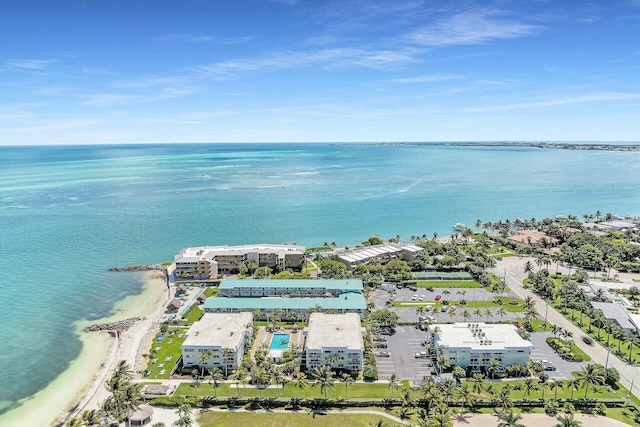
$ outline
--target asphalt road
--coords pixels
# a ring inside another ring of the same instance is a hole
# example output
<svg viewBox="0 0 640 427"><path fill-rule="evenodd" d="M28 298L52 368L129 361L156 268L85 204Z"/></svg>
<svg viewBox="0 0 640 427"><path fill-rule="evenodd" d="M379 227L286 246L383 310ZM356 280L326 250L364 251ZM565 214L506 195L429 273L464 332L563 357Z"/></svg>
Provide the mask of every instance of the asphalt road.
<svg viewBox="0 0 640 427"><path fill-rule="evenodd" d="M572 323L552 307L547 307L547 303L538 296L521 285L526 276L524 266L528 259L535 265L533 258L517 257L509 257L497 262L497 266L492 269L493 273L501 277L506 274L506 280L513 292L523 299L530 296L536 303L537 309L543 320L546 311L546 318L548 323L557 325L573 333L576 345L592 358L593 362L605 365L607 357L607 350L596 341L591 345L586 344L578 337L585 335L583 331ZM633 395L640 398L640 368L631 365L619 359L611 352L608 362L609 366L617 369L621 376L621 383L630 390Z"/></svg>

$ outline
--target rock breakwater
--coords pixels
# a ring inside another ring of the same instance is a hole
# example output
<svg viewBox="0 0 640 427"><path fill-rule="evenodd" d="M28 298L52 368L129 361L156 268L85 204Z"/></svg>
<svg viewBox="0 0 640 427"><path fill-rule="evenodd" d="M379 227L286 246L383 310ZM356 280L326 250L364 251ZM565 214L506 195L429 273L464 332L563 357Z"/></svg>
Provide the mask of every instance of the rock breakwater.
<svg viewBox="0 0 640 427"><path fill-rule="evenodd" d="M88 327L88 331L118 331L118 332L126 330L132 326L137 322L144 318L138 317L118 321L109 323L95 324Z"/></svg>
<svg viewBox="0 0 640 427"><path fill-rule="evenodd" d="M161 264L145 264L143 265L131 266L110 268L108 271L115 272L131 272L152 271L159 271L166 272L166 266Z"/></svg>

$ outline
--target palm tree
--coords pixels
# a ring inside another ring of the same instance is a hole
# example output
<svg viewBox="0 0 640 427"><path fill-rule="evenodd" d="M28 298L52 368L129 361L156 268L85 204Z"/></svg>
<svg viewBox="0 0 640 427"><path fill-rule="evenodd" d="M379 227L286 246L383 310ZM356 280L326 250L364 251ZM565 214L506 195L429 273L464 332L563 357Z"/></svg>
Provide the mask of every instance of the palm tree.
<svg viewBox="0 0 640 427"><path fill-rule="evenodd" d="M554 380L549 383L550 385L550 389L554 390L554 399L557 400L557 397L558 389L563 389L563 381L561 380Z"/></svg>
<svg viewBox="0 0 640 427"><path fill-rule="evenodd" d="M129 426L130 424L130 417L140 406L143 402L142 390L143 384L139 383L140 384L130 384L123 390L121 398L122 404L122 408L124 409Z"/></svg>
<svg viewBox="0 0 640 427"><path fill-rule="evenodd" d="M264 386L271 382L271 375L266 369L262 368L258 368L253 371L251 377L251 381L258 387L259 391L259 397L262 398L262 393Z"/></svg>
<svg viewBox="0 0 640 427"><path fill-rule="evenodd" d="M198 358L201 370L201 376L204 376L206 365L213 356L213 351L209 350L201 350Z"/></svg>
<svg viewBox="0 0 640 427"><path fill-rule="evenodd" d="M340 381L345 384L345 397L348 401L348 387L352 385L354 381L353 377L347 373L343 373L341 377L340 376Z"/></svg>
<svg viewBox="0 0 640 427"><path fill-rule="evenodd" d="M508 412L503 412L500 416L500 422L498 423L498 427L524 427L524 425L518 422L523 418L520 414L514 413L512 409Z"/></svg>
<svg viewBox="0 0 640 427"><path fill-rule="evenodd" d="M524 380L523 387L524 391L523 395L523 399L530 394L531 391L535 391L539 388L538 387L534 379L532 378L527 378Z"/></svg>
<svg viewBox="0 0 640 427"><path fill-rule="evenodd" d="M580 386L580 379L570 379L569 381L568 379L566 385L570 388L571 392L571 395L570 400L573 400L574 395L574 391L578 390Z"/></svg>
<svg viewBox="0 0 640 427"><path fill-rule="evenodd" d="M504 307L500 306L496 311L496 314L500 316L501 320L506 316L507 316L507 313Z"/></svg>
<svg viewBox="0 0 640 427"><path fill-rule="evenodd" d="M463 415L465 405L472 406L475 402L475 397L471 393L471 391L466 384L465 385L456 389L455 392L457 396L457 400L461 403L461 409L460 414Z"/></svg>
<svg viewBox="0 0 640 427"><path fill-rule="evenodd" d="M586 399L589 387L590 386L595 387L596 385L600 385L604 384L605 379L604 372L604 368L602 365L594 364L588 364L582 368L582 371L578 373L577 377L580 379L581 383L585 388L585 394L584 398Z"/></svg>
<svg viewBox="0 0 640 427"><path fill-rule="evenodd" d="M246 385L247 381L247 376L246 371L242 368L238 368L230 377L236 381L237 393L238 397L240 397L240 385Z"/></svg>
<svg viewBox="0 0 640 427"><path fill-rule="evenodd" d="M579 421L574 419L574 415L571 413L569 414L563 415L559 415L555 418L558 420L558 423L553 426L555 427L579 427L583 424Z"/></svg>
<svg viewBox="0 0 640 427"><path fill-rule="evenodd" d="M482 315L482 309L479 307L478 307L473 310L473 314L476 315L476 322L478 322L478 317Z"/></svg>
<svg viewBox="0 0 640 427"><path fill-rule="evenodd" d="M481 373L477 373L473 375L472 380L473 385L472 386L473 392L477 394L476 395L478 398L480 394L483 391L484 387L484 377Z"/></svg>
<svg viewBox="0 0 640 427"><path fill-rule="evenodd" d="M400 387L401 385L401 383L399 382L395 373L394 373L390 376L389 381L389 387L391 391L391 398L393 398L394 390Z"/></svg>
<svg viewBox="0 0 640 427"><path fill-rule="evenodd" d="M298 390L298 398L300 398L301 394L302 391L308 387L309 383L307 379L307 376L303 373L299 373L294 381Z"/></svg>
<svg viewBox="0 0 640 427"><path fill-rule="evenodd" d="M179 418L174 424L175 426L180 427L189 427L193 425L192 415L193 413L191 406L188 404L181 404L176 413Z"/></svg>
<svg viewBox="0 0 640 427"><path fill-rule="evenodd" d="M532 273L533 273L534 269L533 268L533 263L532 265L531 261L526 261L525 265L524 266L524 273L528 275Z"/></svg>
<svg viewBox="0 0 640 427"><path fill-rule="evenodd" d="M85 427L94 427L101 426L102 424L100 413L98 410L93 409L91 410L84 410L81 416L81 419Z"/></svg>
<svg viewBox="0 0 640 427"><path fill-rule="evenodd" d="M214 389L214 397L217 397L217 389L224 378L221 369L217 368L214 369L209 371L211 378L210 382L209 380L210 386L211 384Z"/></svg>
<svg viewBox="0 0 640 427"><path fill-rule="evenodd" d="M461 314L465 321L468 322L470 321L472 316L471 315L468 309L465 308Z"/></svg>
<svg viewBox="0 0 640 427"><path fill-rule="evenodd" d="M487 370L490 374L493 380L494 378L495 380L495 373L501 369L502 367L500 363L497 359L491 359L488 368L487 366Z"/></svg>
<svg viewBox="0 0 640 427"><path fill-rule="evenodd" d="M493 315L493 313L491 309L489 308L485 308L484 313L484 315L487 323L489 321L489 317L492 317Z"/></svg>
<svg viewBox="0 0 640 427"><path fill-rule="evenodd" d="M498 398L499 403L502 408L502 412L505 413L505 411L513 406L513 402L511 398L512 387L508 384L502 388L499 393Z"/></svg>
<svg viewBox="0 0 640 427"><path fill-rule="evenodd" d="M281 367L278 367L274 368L272 373L273 379L277 386L277 392L279 398L281 394L281 392L284 387L289 381L290 380L286 377L285 373Z"/></svg>
<svg viewBox="0 0 640 427"><path fill-rule="evenodd" d="M627 340L629 344L629 363L633 363L633 345L640 346L640 335L638 335L637 331L633 331L629 336L628 334Z"/></svg>
<svg viewBox="0 0 640 427"><path fill-rule="evenodd" d="M315 381L311 387L319 386L324 397L326 400L326 395L328 390L332 390L335 386L333 381L334 373L329 366L324 365L320 368L315 368L312 373L312 377L313 377Z"/></svg>

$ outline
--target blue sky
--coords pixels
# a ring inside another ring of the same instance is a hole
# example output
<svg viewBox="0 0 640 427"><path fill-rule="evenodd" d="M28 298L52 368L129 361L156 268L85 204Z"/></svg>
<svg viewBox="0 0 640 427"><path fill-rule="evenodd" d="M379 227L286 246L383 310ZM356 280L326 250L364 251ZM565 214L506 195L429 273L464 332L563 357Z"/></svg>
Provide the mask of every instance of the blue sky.
<svg viewBox="0 0 640 427"><path fill-rule="evenodd" d="M417 0L361 1L248 0L180 1L41 1L25 0L0 4L0 145L52 144L206 142L469 141L538 140L571 141L640 141L640 0L582 1L421 1Z"/></svg>

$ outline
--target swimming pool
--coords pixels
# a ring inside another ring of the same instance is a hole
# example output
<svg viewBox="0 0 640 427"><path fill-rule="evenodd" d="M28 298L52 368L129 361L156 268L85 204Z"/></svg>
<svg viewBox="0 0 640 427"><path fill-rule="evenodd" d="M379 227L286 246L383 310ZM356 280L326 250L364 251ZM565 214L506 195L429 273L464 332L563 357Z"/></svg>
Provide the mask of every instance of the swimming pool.
<svg viewBox="0 0 640 427"><path fill-rule="evenodd" d="M270 350L284 350L288 349L289 344L290 340L290 335L288 334L274 334L271 341L270 346Z"/></svg>

